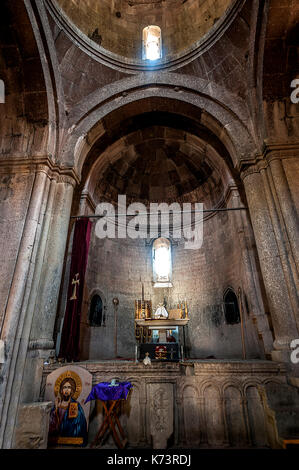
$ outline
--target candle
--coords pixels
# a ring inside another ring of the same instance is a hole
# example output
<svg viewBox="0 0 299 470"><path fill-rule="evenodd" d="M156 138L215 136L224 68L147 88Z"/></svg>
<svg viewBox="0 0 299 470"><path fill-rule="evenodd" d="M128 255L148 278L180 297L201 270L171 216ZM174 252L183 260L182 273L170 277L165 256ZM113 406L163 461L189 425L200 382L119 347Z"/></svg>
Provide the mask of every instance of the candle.
<svg viewBox="0 0 299 470"><path fill-rule="evenodd" d="M181 345L181 361L184 361L184 352L183 345Z"/></svg>
<svg viewBox="0 0 299 470"><path fill-rule="evenodd" d="M138 358L138 347L139 346L135 345L135 360L136 364L138 361L137 356Z"/></svg>
<svg viewBox="0 0 299 470"><path fill-rule="evenodd" d="M144 285L142 282L142 301L144 301Z"/></svg>

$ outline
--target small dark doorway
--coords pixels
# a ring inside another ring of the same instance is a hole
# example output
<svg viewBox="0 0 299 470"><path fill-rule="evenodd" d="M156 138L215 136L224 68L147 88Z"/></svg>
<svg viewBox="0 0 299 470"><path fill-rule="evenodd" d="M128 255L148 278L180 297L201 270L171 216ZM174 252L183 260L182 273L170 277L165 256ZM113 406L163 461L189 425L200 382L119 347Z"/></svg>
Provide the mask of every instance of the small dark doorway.
<svg viewBox="0 0 299 470"><path fill-rule="evenodd" d="M232 289L229 289L225 292L224 297L224 301L225 319L227 324L235 324L240 323L240 314L239 309L238 300L236 295Z"/></svg>
<svg viewBox="0 0 299 470"><path fill-rule="evenodd" d="M97 294L92 297L92 298L90 306L89 320L90 326L102 326L103 314L103 303L101 297Z"/></svg>

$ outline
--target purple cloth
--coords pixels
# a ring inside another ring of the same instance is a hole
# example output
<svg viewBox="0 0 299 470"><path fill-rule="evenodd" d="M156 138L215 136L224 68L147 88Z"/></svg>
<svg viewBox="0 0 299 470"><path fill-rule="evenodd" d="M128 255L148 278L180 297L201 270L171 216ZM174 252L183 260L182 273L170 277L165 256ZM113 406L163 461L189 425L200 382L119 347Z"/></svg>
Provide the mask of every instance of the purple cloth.
<svg viewBox="0 0 299 470"><path fill-rule="evenodd" d="M91 392L85 401L86 404L89 401L98 399L103 401L125 399L126 401L129 390L132 388L132 384L129 382L119 382L117 386L109 386L111 382L101 382L94 386Z"/></svg>

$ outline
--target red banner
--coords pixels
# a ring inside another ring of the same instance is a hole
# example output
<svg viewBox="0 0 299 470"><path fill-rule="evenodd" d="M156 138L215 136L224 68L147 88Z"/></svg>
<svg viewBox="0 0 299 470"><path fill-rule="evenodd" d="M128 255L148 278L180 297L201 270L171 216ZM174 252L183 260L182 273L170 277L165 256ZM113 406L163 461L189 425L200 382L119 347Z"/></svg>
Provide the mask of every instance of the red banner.
<svg viewBox="0 0 299 470"><path fill-rule="evenodd" d="M90 240L91 230L92 225L89 219L78 219L75 224L69 282L67 302L62 333L59 357L65 358L68 362L79 360L79 350L80 328L81 309L83 297L84 280L87 263Z"/></svg>

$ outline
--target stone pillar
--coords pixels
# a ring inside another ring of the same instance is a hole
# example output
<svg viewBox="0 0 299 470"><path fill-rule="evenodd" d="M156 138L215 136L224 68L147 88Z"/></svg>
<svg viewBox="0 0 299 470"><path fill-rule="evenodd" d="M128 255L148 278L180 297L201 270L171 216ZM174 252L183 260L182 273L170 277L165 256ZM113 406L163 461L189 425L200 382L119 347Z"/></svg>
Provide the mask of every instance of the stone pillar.
<svg viewBox="0 0 299 470"><path fill-rule="evenodd" d="M259 279L253 248L254 243L252 231L246 210L242 211L236 211L233 213L236 227L238 232L244 269L244 280L246 284L246 291L248 295L250 304L250 317L251 321L250 328L258 329L255 334L261 333L264 351L267 355L271 353L273 346L273 338L269 327L268 320L265 314L261 292L259 283ZM232 207L242 207L239 193L237 189L232 189ZM257 342L257 348L259 348L257 337L253 339ZM257 326L253 325L256 320ZM263 351L261 351L262 355L263 358Z"/></svg>
<svg viewBox="0 0 299 470"><path fill-rule="evenodd" d="M284 225L287 233L290 246L290 250L296 265L297 275L298 277L299 263L299 225L298 216L292 197L288 184L286 176L281 159L277 158L270 159L270 166L273 180L280 206L284 221Z"/></svg>
<svg viewBox="0 0 299 470"><path fill-rule="evenodd" d="M268 203L267 190L268 192L267 184L260 172L262 168L255 167L246 171L243 175L244 184L252 223L259 257L261 269L270 309L275 337L272 359L279 361L290 361L289 349L291 340L298 336L298 332L292 307L292 302L290 298L288 279L286 279L280 254L282 249L281 244L281 240L277 239L272 221Z"/></svg>
<svg viewBox="0 0 299 470"><path fill-rule="evenodd" d="M53 334L64 259L73 193L75 182L72 178L66 177L59 177L57 181L52 179L49 202L46 214L46 221L44 230L45 236L45 246L42 263L37 292L35 299L33 319L30 335L29 349L28 353L23 385L22 398L22 402L34 401L38 399L42 375L42 369L44 360L54 353Z"/></svg>
<svg viewBox="0 0 299 470"><path fill-rule="evenodd" d="M34 350L35 357L42 356L34 364L31 360L32 350L27 355L30 336L32 331L43 331L36 319L43 320L45 315L45 303L49 309L48 298L44 298L44 292L41 286L45 286L48 281L51 287L55 286L57 298L62 268L67 229L63 230L64 225L68 225L72 199L74 180L70 176L70 180L60 179L59 170L52 170L45 164L36 166L36 173L18 254L13 278L9 294L1 336L5 343L7 359L1 369L0 391L1 401L0 438L0 447L9 448L13 445L13 439L19 404L26 401L28 390L33 391L34 399L38 399L39 393L43 356L39 351ZM39 335L33 339L41 340L42 346L39 350L54 348L49 332L53 328L55 313L51 323L48 316L46 326L47 334L43 336ZM49 305L55 310L55 301ZM40 303L41 299L45 300L44 304ZM50 267L56 263L55 268Z"/></svg>
<svg viewBox="0 0 299 470"><path fill-rule="evenodd" d="M288 237L284 228L284 224L275 189L273 183L271 171L269 167L266 168L262 167L261 172L263 178L265 193L267 200L274 233L276 238L278 250L285 279L288 290L290 300L294 314L295 320L298 319L297 327L299 330L299 301L296 286L299 287L296 268L294 265L294 260L290 248Z"/></svg>
<svg viewBox="0 0 299 470"><path fill-rule="evenodd" d="M1 369L0 386L0 447L11 448L19 400L24 362L27 347L26 340L30 334L24 328L28 319L26 315L35 265L35 260L40 238L40 227L43 221L42 210L48 195L49 183L46 173L43 168L36 172L29 205L17 258L15 268L4 317L4 321L1 333L1 339L5 342L6 360Z"/></svg>
<svg viewBox="0 0 299 470"><path fill-rule="evenodd" d="M265 355L266 354L270 354L273 347L273 338L270 329L267 317L265 313L261 291L254 250L254 242L252 230L247 211L237 211L233 213L239 237L242 255L247 292L250 304L250 316L253 328L257 328L257 334L261 333ZM242 207L239 191L233 189L232 196L232 207Z"/></svg>

